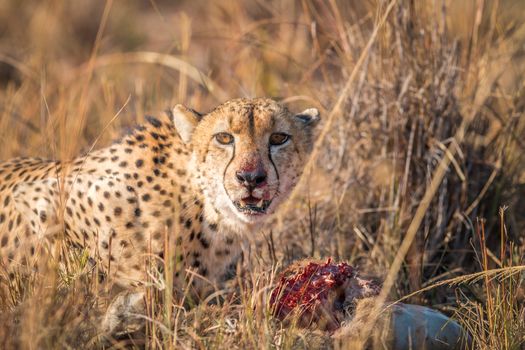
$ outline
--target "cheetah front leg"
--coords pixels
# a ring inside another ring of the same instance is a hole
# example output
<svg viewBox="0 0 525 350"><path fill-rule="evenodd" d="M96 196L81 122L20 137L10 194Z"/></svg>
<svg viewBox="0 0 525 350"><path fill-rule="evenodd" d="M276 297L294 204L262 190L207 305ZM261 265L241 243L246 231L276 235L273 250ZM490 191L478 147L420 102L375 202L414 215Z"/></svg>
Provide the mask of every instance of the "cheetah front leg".
<svg viewBox="0 0 525 350"><path fill-rule="evenodd" d="M159 260L157 254L163 250L159 240L154 240L157 226L144 224L149 211L155 210L154 204L143 205L140 198L133 188L117 177L101 177L94 179L88 176L78 176L66 202L65 217L67 235L87 249L105 273L107 285L115 285L126 290L113 298L101 319L99 331L106 337L113 337L135 331L143 325L146 312L144 300L144 289L148 280L148 265L153 265Z"/></svg>

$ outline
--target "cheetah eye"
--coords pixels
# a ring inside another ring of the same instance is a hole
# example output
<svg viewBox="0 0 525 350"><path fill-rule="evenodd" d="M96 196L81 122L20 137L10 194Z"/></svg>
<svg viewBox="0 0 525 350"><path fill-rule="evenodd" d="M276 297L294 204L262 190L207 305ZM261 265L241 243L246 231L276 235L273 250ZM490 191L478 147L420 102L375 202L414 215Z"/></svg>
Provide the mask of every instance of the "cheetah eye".
<svg viewBox="0 0 525 350"><path fill-rule="evenodd" d="M288 134L282 133L274 133L270 135L269 143L273 146L281 145L285 143L289 140L290 136Z"/></svg>
<svg viewBox="0 0 525 350"><path fill-rule="evenodd" d="M234 140L234 137L230 134L225 132L221 132L219 133L214 135L215 138L219 144L226 145L232 144Z"/></svg>

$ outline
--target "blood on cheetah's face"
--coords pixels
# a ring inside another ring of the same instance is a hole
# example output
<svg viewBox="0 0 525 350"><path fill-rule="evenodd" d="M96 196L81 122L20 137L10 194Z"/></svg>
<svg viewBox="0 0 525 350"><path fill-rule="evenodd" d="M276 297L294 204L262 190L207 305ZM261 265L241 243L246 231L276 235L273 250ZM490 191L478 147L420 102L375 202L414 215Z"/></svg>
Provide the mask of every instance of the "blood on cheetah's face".
<svg viewBox="0 0 525 350"><path fill-rule="evenodd" d="M208 114L201 115L180 105L173 110L173 116L176 127L183 141L190 145L192 152L191 170L197 180L197 184L204 194L207 210L213 210L216 214L242 225L259 223L275 211L281 202L288 196L298 180L312 147L312 130L319 120L319 112L315 108L308 109L298 114L292 114L284 107L271 99L235 99L222 104Z"/></svg>

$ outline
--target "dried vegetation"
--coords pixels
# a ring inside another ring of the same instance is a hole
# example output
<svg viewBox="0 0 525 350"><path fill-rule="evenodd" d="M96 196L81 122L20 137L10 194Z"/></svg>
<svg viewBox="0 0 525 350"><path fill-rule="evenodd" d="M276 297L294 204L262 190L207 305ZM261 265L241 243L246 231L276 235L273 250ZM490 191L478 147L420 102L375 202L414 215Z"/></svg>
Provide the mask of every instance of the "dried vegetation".
<svg viewBox="0 0 525 350"><path fill-rule="evenodd" d="M344 348L344 342L335 342L323 334L282 326L272 318L266 304L276 271L301 257L332 257L359 266L361 271L386 280L384 297L394 300L408 295L410 302L431 306L459 319L472 334L475 349L523 349L525 331L522 277L525 219L525 123L524 6L519 0L471 1L261 1L255 0L219 2L179 1L122 2L118 1L1 1L0 6L0 158L33 155L63 159L109 144L123 129L143 120L144 113L155 113L179 102L204 112L225 99L242 96L270 96L282 100L294 109L312 105L322 110L324 119L314 154L304 180L272 227L253 240L252 270L241 288L240 302L189 308L160 289L162 278L150 288L147 330L139 336L105 343L95 335L98 312L108 301L107 285L98 282L98 271L82 251L66 251L60 239L51 246L38 271L30 279L19 277L0 300L0 348L90 348L132 346L152 348Z"/></svg>

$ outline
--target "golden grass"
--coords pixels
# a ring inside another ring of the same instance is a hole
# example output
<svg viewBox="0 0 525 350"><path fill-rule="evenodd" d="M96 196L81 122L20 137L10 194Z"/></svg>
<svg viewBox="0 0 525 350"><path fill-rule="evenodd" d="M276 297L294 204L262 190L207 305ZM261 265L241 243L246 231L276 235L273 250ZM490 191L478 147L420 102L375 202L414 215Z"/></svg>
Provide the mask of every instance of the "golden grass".
<svg viewBox="0 0 525 350"><path fill-rule="evenodd" d="M294 109L315 106L323 112L323 123L304 179L272 227L253 239L250 273L236 283L240 289L239 300L189 307L193 302L173 297L170 274L177 268L173 252L167 252L164 271L152 271L146 330L131 337L109 341L98 338L96 328L101 312L109 304L111 282L99 282L99 272L83 250L68 251L58 240L40 260L38 272L28 277L17 276L0 299L0 348L120 348L125 346L152 348L336 348L342 345L321 332L284 326L272 318L267 299L277 272L295 259L309 256L342 258L385 281L381 300L404 300L434 307L458 319L471 334L474 348L520 349L525 343L522 274L525 183L524 61L525 30L521 14L525 8L519 0L483 1L289 1L173 2L152 0L148 3L112 1L103 2L19 1L7 0L0 3L0 159L29 155L65 159L105 146L148 113L155 113L180 102L204 112L229 97L268 96L282 100ZM507 205L505 215L498 210Z"/></svg>

